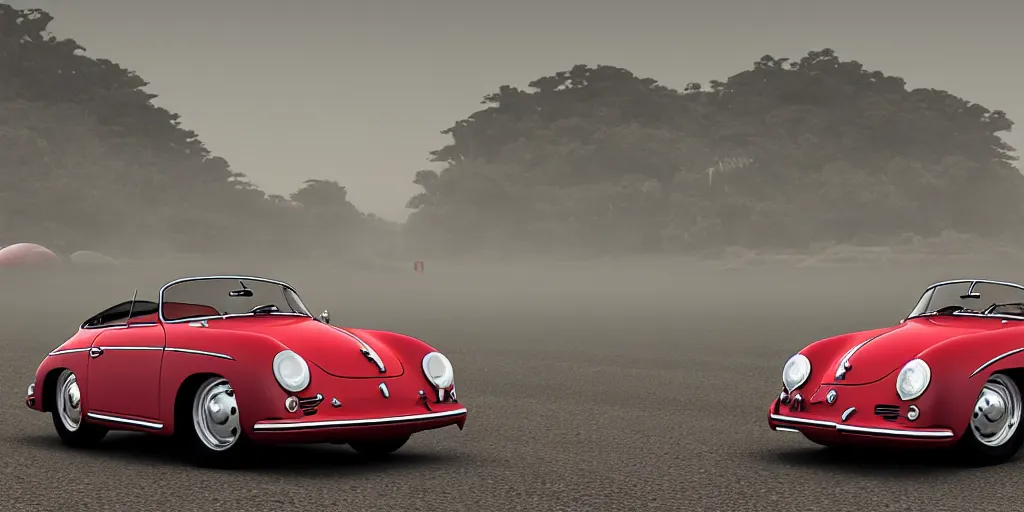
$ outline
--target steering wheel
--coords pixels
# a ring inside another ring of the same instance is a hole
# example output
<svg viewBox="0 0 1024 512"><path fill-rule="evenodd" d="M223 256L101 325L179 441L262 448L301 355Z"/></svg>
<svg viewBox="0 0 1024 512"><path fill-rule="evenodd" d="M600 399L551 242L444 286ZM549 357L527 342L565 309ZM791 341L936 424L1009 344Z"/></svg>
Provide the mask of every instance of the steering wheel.
<svg viewBox="0 0 1024 512"><path fill-rule="evenodd" d="M258 313L266 313L277 312L281 310L274 304L265 304L263 305L257 306L251 309L249 313L257 314Z"/></svg>
<svg viewBox="0 0 1024 512"><path fill-rule="evenodd" d="M939 315L951 314L953 313L965 310L964 306L956 305L951 305L940 308L933 313Z"/></svg>

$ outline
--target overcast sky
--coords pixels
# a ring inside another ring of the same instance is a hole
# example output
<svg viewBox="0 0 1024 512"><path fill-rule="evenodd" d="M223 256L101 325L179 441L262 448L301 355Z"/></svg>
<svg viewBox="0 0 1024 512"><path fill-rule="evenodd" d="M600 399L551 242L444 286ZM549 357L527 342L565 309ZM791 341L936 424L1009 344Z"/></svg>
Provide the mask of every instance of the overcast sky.
<svg viewBox="0 0 1024 512"><path fill-rule="evenodd" d="M108 58L136 71L149 82L158 104L182 115L185 126L196 131L209 147L266 191L288 195L306 178L332 178L347 186L357 207L397 221L406 218L405 201L419 190L410 182L415 171L427 167L428 152L448 142L439 132L481 107L480 99L503 84L520 85L579 63L617 65L680 90L687 82L721 79L748 68L763 55L800 57L808 51L830 46L843 60L856 59L870 68L905 77L910 87L942 88L1023 122L1024 0L840 0L709 0L705 2L625 0L292 0L2 0L19 7L43 7L57 17L51 28L57 36L75 38L92 56ZM1019 132L1007 137L1011 144L1024 150L1024 139Z"/></svg>

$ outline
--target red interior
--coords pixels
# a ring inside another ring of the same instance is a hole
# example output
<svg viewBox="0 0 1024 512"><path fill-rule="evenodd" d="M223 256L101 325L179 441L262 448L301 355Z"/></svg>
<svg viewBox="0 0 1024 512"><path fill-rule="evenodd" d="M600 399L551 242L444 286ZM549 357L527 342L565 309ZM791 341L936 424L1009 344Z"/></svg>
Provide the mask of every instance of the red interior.
<svg viewBox="0 0 1024 512"><path fill-rule="evenodd" d="M173 320L201 316L216 316L221 313L211 306L195 304L175 302L164 302L163 307L164 317L168 320ZM155 323L158 319L158 313L154 313L132 318L129 323Z"/></svg>

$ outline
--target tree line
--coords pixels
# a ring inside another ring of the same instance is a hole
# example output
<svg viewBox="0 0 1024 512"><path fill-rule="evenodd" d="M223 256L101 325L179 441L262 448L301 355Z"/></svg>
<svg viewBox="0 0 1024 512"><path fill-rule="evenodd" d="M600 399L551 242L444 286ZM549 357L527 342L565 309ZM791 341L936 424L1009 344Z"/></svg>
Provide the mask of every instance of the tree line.
<svg viewBox="0 0 1024 512"><path fill-rule="evenodd" d="M19 9L0 4L0 115L0 245L24 241L38 242L65 253L82 249L103 250L122 254L168 250L187 252L258 252L287 251L293 242L308 250L353 250L357 245L340 241L351 234L372 237L397 231L397 227L360 211L348 201L346 188L330 180L309 180L287 198L264 193L207 148L195 133L181 126L178 115L151 103L155 96L144 89L149 84L137 74L106 59L89 57L75 40L55 37L46 30L54 18L43 9Z"/></svg>
<svg viewBox="0 0 1024 512"><path fill-rule="evenodd" d="M453 140L430 155L443 170L421 170L414 180L424 190L410 200L409 230L445 238L451 246L467 250L485 239L514 241L526 251L566 246L598 253L697 250L734 245L755 248L801 248L817 243L883 243L908 234L927 237L949 230L986 236L1015 235L1020 221L1023 178L1013 165L1013 150L998 135L1014 126L1005 114L936 89L907 89L903 78L865 69L858 61L841 61L831 49L822 49L795 60L765 55L749 69L707 85L695 82L678 91L618 67L581 65L529 82L527 90L505 85L484 98L485 107L443 131Z"/></svg>
<svg viewBox="0 0 1024 512"><path fill-rule="evenodd" d="M1023 178L1013 165L1013 150L999 136L1014 126L1007 116L938 89L907 89L904 80L840 59L827 48L795 60L765 56L751 67L724 80L689 84L680 92L616 66L579 66L531 81L525 89L505 85L483 99L484 107L443 131L452 141L429 155L440 170L420 170L412 179L423 190L408 201L412 214L402 227L358 210L347 198L347 188L330 180L309 180L288 197L266 194L209 149L169 111L154 105L144 78L106 59L89 57L75 40L55 37L46 30L53 16L42 10L0 6L0 133L0 244L34 240L60 250L224 252L282 250L342 254L356 250L390 255L403 246L420 254L467 254L483 250L596 254L699 251L733 245L755 248L799 248L820 242L874 243L909 234L931 236L949 230L986 236L1014 236L1022 217Z"/></svg>

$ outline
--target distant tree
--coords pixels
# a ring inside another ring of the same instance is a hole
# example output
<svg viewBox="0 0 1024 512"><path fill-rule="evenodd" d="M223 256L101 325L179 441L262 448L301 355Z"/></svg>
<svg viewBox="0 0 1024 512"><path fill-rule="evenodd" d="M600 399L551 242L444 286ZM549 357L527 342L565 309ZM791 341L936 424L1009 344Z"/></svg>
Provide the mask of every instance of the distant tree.
<svg viewBox="0 0 1024 512"><path fill-rule="evenodd" d="M500 238L532 251L567 244L593 252L701 249L734 244L755 247L803 247L819 241L849 241L867 236L932 235L948 230L991 235L1015 232L1021 219L1024 178L1013 167L1012 149L998 136L1014 125L1004 114L935 89L908 90L901 78L867 70L857 61L843 61L826 48L796 60L765 55L750 69L704 87L692 81L681 93L617 67L580 65L530 82L528 91L505 85L483 99L486 107L441 132L452 137L451 143L431 153L431 160L444 166L442 171L420 170L413 181L424 190L410 200L409 232L462 250Z"/></svg>

